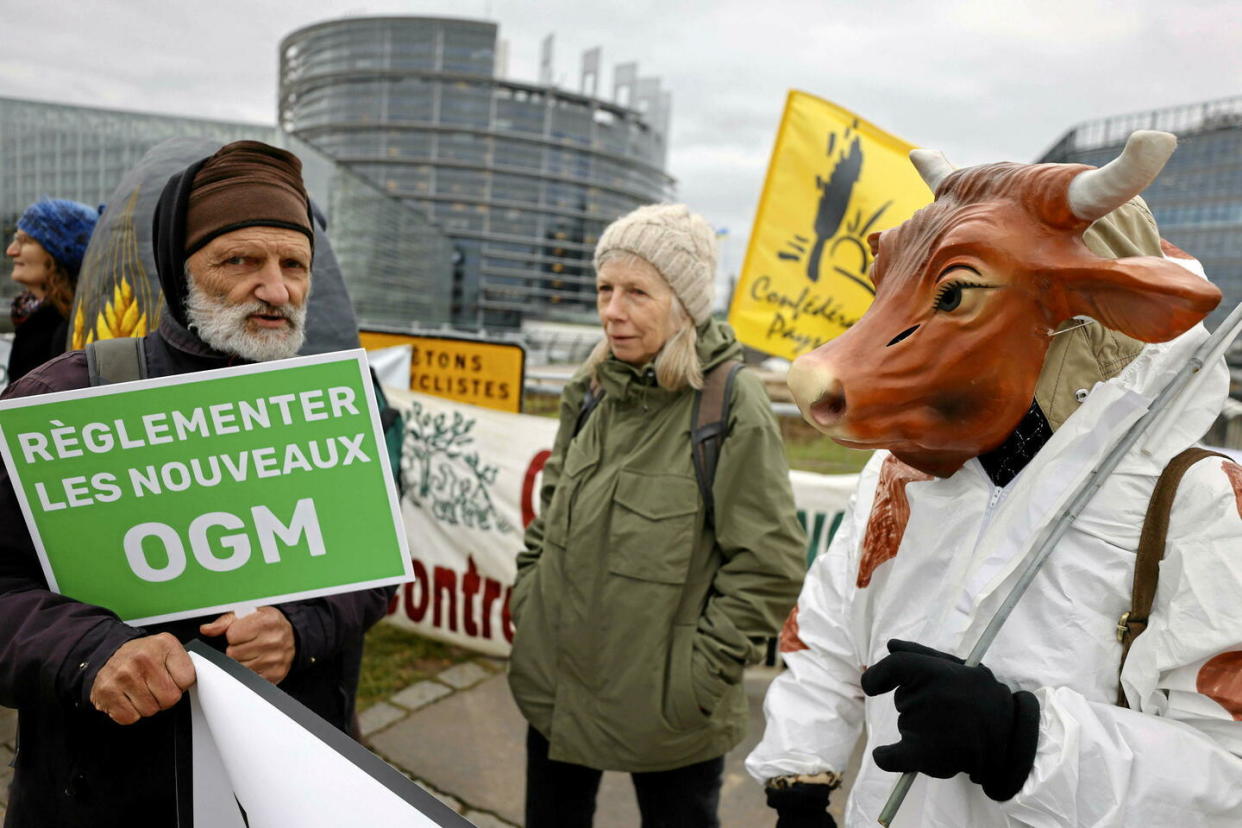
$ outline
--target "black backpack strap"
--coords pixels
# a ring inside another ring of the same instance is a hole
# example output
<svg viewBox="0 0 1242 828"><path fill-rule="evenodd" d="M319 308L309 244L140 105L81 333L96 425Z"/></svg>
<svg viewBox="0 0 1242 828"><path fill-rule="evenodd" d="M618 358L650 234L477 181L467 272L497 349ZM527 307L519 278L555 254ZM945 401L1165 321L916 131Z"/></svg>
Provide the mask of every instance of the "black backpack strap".
<svg viewBox="0 0 1242 828"><path fill-rule="evenodd" d="M95 386L132 381L147 378L147 368L145 351L142 338L114 338L88 343L85 349L90 385Z"/></svg>
<svg viewBox="0 0 1242 828"><path fill-rule="evenodd" d="M592 379L583 398L579 411L572 436L576 437L585 425L591 414L602 399L605 393L598 380Z"/></svg>
<svg viewBox="0 0 1242 828"><path fill-rule="evenodd" d="M1226 455L1198 447L1191 447L1178 454L1169 462L1156 483L1146 514L1137 551L1132 585L1130 609L1121 615L1117 627L1117 639L1122 644L1116 705L1129 707L1119 680L1133 641L1147 628L1159 580L1159 565L1164 555L1172 507L1182 477L1193 465L1206 458L1215 456L1230 460Z"/></svg>
<svg viewBox="0 0 1242 828"><path fill-rule="evenodd" d="M714 498L712 489L722 443L727 435L730 408L735 377L743 366L740 362L731 361L718 364L708 371L704 377L703 387L696 396L692 413L692 455L697 481L705 507L706 522L714 527Z"/></svg>

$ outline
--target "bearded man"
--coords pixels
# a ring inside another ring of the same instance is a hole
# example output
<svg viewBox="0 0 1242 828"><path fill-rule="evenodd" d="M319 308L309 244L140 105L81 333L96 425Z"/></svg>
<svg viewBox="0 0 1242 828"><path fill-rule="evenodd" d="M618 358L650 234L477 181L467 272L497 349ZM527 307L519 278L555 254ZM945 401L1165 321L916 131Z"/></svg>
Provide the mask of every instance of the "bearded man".
<svg viewBox="0 0 1242 828"><path fill-rule="evenodd" d="M179 825L176 770L189 745L178 712L186 709L184 694L196 677L183 643L199 636L272 682L344 731L351 727L364 632L383 615L391 591L381 588L263 607L241 618L232 614L136 628L121 622L113 612L49 591L6 469L0 470L0 704L19 709L19 743L5 826ZM256 141L233 142L171 177L156 208L153 242L166 307L157 329L141 341L147 376L165 376L295 356L303 340L313 252L313 224L297 157ZM39 367L5 390L5 399L90 386L87 354L74 350Z"/></svg>

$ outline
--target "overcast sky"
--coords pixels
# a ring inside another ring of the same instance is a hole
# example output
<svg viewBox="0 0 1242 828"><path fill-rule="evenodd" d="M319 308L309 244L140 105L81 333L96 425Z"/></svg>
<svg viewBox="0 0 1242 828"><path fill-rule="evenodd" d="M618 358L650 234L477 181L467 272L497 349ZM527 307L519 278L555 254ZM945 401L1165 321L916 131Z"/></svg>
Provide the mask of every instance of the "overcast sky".
<svg viewBox="0 0 1242 828"><path fill-rule="evenodd" d="M915 144L943 149L958 166L1002 160L1033 161L1071 125L1092 118L1242 94L1242 3L1237 0L1099 2L1054 0L969 2L757 0L627 0L623 3L576 0L413 0L405 2L302 0L74 0L9 4L0 33L0 95L126 109L270 123L275 121L277 45L286 34L303 25L344 16L384 14L442 15L496 20L510 45L509 76L535 81L541 40L548 32L556 35L556 74L560 85L577 90L581 51L601 45L604 63L601 91L611 91L613 64L636 59L642 74L660 76L674 96L669 170L678 180L678 196L731 233L723 257L729 270L739 268L786 91L796 87L830 99Z"/></svg>

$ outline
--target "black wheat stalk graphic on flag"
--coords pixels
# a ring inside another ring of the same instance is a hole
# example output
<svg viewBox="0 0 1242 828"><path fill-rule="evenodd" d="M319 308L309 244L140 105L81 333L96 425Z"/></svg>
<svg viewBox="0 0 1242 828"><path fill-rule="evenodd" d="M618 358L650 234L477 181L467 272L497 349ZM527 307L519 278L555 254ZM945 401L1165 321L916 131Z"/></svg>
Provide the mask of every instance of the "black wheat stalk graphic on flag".
<svg viewBox="0 0 1242 828"><path fill-rule="evenodd" d="M806 276L813 282L818 281L820 264L825 244L836 236L845 217L851 198L854 186L860 177L863 155L859 138L855 136L846 153L841 157L826 182L820 176L816 176L817 188L822 191L814 224L816 239L807 263ZM830 157L834 151L836 135L830 133L827 153Z"/></svg>

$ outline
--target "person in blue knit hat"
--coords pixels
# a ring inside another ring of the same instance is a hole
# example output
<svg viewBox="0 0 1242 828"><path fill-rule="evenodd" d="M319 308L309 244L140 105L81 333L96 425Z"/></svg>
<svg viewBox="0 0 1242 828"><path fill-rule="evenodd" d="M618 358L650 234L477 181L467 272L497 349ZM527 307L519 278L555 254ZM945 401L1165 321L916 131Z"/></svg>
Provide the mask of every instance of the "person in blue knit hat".
<svg viewBox="0 0 1242 828"><path fill-rule="evenodd" d="M18 220L16 232L5 252L13 262L12 279L25 289L13 300L11 315L16 331L8 366L8 381L12 382L44 362L67 350L69 315L84 254L99 215L96 209L71 200L44 198L29 206Z"/></svg>

